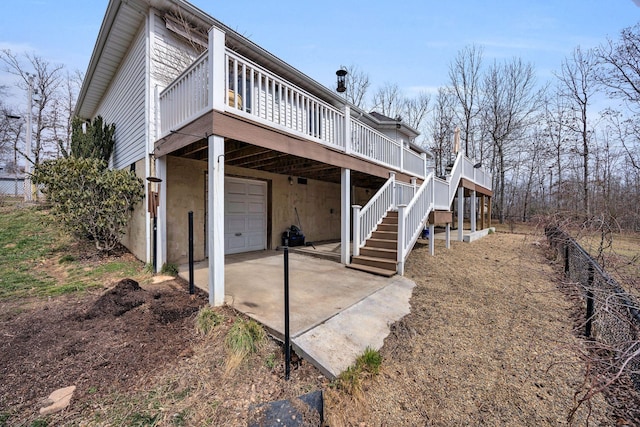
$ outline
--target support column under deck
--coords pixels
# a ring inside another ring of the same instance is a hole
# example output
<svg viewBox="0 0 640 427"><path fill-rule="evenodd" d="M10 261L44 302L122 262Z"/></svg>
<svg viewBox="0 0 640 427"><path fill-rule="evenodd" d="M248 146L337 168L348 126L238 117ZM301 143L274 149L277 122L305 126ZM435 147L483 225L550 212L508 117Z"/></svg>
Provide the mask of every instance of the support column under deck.
<svg viewBox="0 0 640 427"><path fill-rule="evenodd" d="M166 156L161 157L156 159L156 176L162 180L162 183L158 186L159 190L159 201L157 225L157 265L160 269L167 261L167 210L166 206L167 198L167 181Z"/></svg>
<svg viewBox="0 0 640 427"><path fill-rule="evenodd" d="M477 197L476 190L472 190L470 196L470 214L471 232L476 232L477 230Z"/></svg>
<svg viewBox="0 0 640 427"><path fill-rule="evenodd" d="M209 304L220 307L224 302L225 287L224 264L224 144L224 138L216 135L208 136L208 222L209 226L207 239L208 243L209 281Z"/></svg>
<svg viewBox="0 0 640 427"><path fill-rule="evenodd" d="M429 252L431 256L434 256L435 252L435 226L432 222L430 225L429 223Z"/></svg>
<svg viewBox="0 0 640 427"><path fill-rule="evenodd" d="M350 209L351 205L351 173L350 169L343 168L341 171L341 263L345 265L350 263L350 228L351 220L350 222L351 213Z"/></svg>
<svg viewBox="0 0 640 427"><path fill-rule="evenodd" d="M445 239L445 243L446 249L450 249L450 234L451 224L449 223L446 224Z"/></svg>
<svg viewBox="0 0 640 427"><path fill-rule="evenodd" d="M460 187L458 189L458 241L463 241L464 233L463 235L464 219L464 188Z"/></svg>
<svg viewBox="0 0 640 427"><path fill-rule="evenodd" d="M480 211L480 225L481 229L484 229L485 227L485 207L484 209L485 203L485 195L483 194L481 194Z"/></svg>

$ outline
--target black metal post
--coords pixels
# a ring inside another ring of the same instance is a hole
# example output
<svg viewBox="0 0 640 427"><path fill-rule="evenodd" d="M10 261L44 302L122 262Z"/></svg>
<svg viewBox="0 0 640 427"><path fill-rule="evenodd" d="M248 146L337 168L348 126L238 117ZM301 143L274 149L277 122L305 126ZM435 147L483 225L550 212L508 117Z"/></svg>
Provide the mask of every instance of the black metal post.
<svg viewBox="0 0 640 427"><path fill-rule="evenodd" d="M593 265L589 264L588 277L587 291L586 302L586 314L585 335L587 338L591 338L592 328L592 320L594 313L594 295L592 289L594 277L594 270Z"/></svg>
<svg viewBox="0 0 640 427"><path fill-rule="evenodd" d="M569 255L570 257L569 243L565 241L564 260L564 270L565 276L569 276L570 274L570 266Z"/></svg>
<svg viewBox="0 0 640 427"><path fill-rule="evenodd" d="M158 216L154 215L153 220L153 270L154 274L158 272L157 267L157 217Z"/></svg>
<svg viewBox="0 0 640 427"><path fill-rule="evenodd" d="M291 353L289 329L289 249L287 245L284 248L284 328L285 340L284 344L285 348L285 379L289 381L290 373Z"/></svg>
<svg viewBox="0 0 640 427"><path fill-rule="evenodd" d="M189 292L192 296L194 293L194 258L193 251L194 253L193 226L193 211L188 211L188 245L189 279Z"/></svg>

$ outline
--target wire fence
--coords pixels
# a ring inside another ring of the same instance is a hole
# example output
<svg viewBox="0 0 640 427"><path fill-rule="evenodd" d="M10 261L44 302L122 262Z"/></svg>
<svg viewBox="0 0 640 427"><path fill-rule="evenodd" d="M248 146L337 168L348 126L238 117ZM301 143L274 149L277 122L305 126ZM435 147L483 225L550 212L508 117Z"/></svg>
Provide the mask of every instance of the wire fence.
<svg viewBox="0 0 640 427"><path fill-rule="evenodd" d="M640 391L640 306L634 296L629 294L613 279L603 269L568 233L555 226L545 227L545 233L551 246L555 250L557 258L562 261L565 277L579 287L584 316L584 332L585 336L596 341L609 352L609 362L613 372L626 372L633 382L636 389Z"/></svg>
<svg viewBox="0 0 640 427"><path fill-rule="evenodd" d="M14 179L16 178L0 178L0 195L4 195L15 196L22 195L24 190L24 179L22 178Z"/></svg>

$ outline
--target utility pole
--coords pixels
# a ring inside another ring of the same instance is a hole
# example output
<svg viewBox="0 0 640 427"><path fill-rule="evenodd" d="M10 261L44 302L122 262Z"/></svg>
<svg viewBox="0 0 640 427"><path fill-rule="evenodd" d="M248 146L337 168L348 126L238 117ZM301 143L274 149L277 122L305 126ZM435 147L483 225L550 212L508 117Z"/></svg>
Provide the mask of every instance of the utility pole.
<svg viewBox="0 0 640 427"><path fill-rule="evenodd" d="M32 136L32 112L33 90L33 85L34 75L28 75L28 88L27 111L26 147L25 177L24 186L24 197L26 202L32 201L33 195L31 176L32 170L31 166Z"/></svg>

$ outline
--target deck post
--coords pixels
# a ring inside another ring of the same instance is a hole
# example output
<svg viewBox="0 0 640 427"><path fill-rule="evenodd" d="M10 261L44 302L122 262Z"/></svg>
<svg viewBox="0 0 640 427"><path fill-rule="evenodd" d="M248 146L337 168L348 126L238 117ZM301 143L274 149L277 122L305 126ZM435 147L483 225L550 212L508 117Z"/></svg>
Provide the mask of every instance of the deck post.
<svg viewBox="0 0 640 427"><path fill-rule="evenodd" d="M350 225L351 187L351 171L347 168L342 168L341 171L341 263L345 265L349 264L350 258Z"/></svg>
<svg viewBox="0 0 640 427"><path fill-rule="evenodd" d="M445 241L446 249L450 249L450 233L451 225L450 223L446 223Z"/></svg>
<svg viewBox="0 0 640 427"><path fill-rule="evenodd" d="M167 190L167 181L166 156L163 156L156 159L156 176L161 179L164 185L158 185L159 195L159 200L157 226L157 265L162 266L167 262Z"/></svg>
<svg viewBox="0 0 640 427"><path fill-rule="evenodd" d="M477 195L476 190L472 190L470 196L470 214L471 232L476 232L477 230Z"/></svg>
<svg viewBox="0 0 640 427"><path fill-rule="evenodd" d="M353 213L353 256L359 256L360 252L359 249L360 243L360 228L361 226L360 221L360 217L359 217L362 206L358 205L352 205Z"/></svg>
<svg viewBox="0 0 640 427"><path fill-rule="evenodd" d="M480 226L483 231L485 228L485 208L484 210L485 202L485 195L483 194L481 194L480 213Z"/></svg>
<svg viewBox="0 0 640 427"><path fill-rule="evenodd" d="M404 214L406 206L407 205L401 204L397 206L398 214L397 254L397 272L400 276L404 274L404 248L405 244L404 239L405 231Z"/></svg>
<svg viewBox="0 0 640 427"><path fill-rule="evenodd" d="M431 256L435 256L435 224L431 223L430 225L429 223L429 251Z"/></svg>
<svg viewBox="0 0 640 427"><path fill-rule="evenodd" d="M458 191L458 241L463 241L464 212L464 188L459 186Z"/></svg>
<svg viewBox="0 0 640 427"><path fill-rule="evenodd" d="M224 262L224 150L224 138L217 135L210 135L208 139L208 222L209 226L207 239L208 243L209 289L209 304L220 307L224 302L225 287Z"/></svg>
<svg viewBox="0 0 640 427"><path fill-rule="evenodd" d="M344 121L345 119L344 128L344 150L346 154L352 154L351 127L351 123L350 108L348 104L345 104L344 109Z"/></svg>
<svg viewBox="0 0 640 427"><path fill-rule="evenodd" d="M209 62L209 97L208 102L209 106L216 110L224 111L225 107L225 91L226 85L225 78L227 72L225 62L225 32L214 26L209 32L208 48Z"/></svg>

